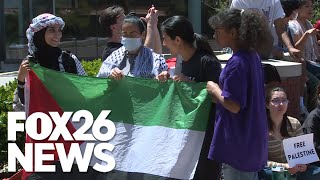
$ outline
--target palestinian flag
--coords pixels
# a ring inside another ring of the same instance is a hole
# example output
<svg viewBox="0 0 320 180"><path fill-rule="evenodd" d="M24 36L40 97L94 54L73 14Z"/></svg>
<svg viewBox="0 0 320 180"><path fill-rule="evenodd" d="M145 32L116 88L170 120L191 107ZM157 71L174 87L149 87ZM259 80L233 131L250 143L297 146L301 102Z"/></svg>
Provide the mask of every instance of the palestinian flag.
<svg viewBox="0 0 320 180"><path fill-rule="evenodd" d="M151 79L147 79L127 77L120 81L103 78L86 77L50 70L33 63L32 67L33 71L29 72L26 94L26 100L30 102L27 106L27 112L29 115L35 112L43 112L48 114L49 111L55 111L61 113L68 111L75 112L79 110L87 110L91 112L95 120L102 110L111 110L108 119L114 122L116 127L116 134L108 143L113 144L115 147L111 153L116 162L115 170L122 172L137 172L151 175L181 179L192 179L196 168L205 133L210 107L210 98L207 98L207 94L204 83L178 83L170 81L163 83ZM80 127L70 120L67 124L67 128L71 134ZM57 142L64 142L65 149L68 153L71 144L76 142L65 142L61 136ZM27 136L25 142L38 142ZM54 151L50 153L55 155L55 161L59 160L58 154ZM99 160L92 158L90 164L92 166ZM86 141L78 142L81 147L86 145ZM105 164L100 160L99 164Z"/></svg>

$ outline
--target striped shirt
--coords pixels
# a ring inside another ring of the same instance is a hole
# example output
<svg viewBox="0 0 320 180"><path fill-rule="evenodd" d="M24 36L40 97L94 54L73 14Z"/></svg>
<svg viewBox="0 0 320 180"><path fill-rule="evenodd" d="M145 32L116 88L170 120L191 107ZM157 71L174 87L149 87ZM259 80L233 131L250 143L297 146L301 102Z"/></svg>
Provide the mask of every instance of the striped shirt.
<svg viewBox="0 0 320 180"><path fill-rule="evenodd" d="M271 133L269 131L268 150L268 166L271 167L277 166L284 167L287 163L287 161L284 153L283 140L276 137ZM299 136L304 134L302 130L300 122L296 119L288 116L288 118L290 122L290 124L287 124L287 129L290 136L291 137ZM290 125L291 123L291 127Z"/></svg>

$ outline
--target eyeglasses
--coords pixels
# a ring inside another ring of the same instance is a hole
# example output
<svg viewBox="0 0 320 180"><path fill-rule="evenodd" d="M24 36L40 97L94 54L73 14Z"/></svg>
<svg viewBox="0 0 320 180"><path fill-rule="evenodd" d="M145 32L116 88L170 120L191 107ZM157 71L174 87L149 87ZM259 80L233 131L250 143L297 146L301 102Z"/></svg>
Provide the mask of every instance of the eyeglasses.
<svg viewBox="0 0 320 180"><path fill-rule="evenodd" d="M284 105L288 105L289 101L288 99L275 99L271 100L271 103L276 106L279 106L280 104Z"/></svg>

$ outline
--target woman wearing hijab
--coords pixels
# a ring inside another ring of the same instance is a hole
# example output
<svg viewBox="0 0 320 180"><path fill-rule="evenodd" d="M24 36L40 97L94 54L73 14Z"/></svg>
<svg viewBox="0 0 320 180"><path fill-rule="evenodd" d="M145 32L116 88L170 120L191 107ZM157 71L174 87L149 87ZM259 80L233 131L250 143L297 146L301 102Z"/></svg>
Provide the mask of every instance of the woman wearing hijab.
<svg viewBox="0 0 320 180"><path fill-rule="evenodd" d="M45 13L38 16L34 18L26 31L26 35L28 40L28 48L29 54L22 62L20 66L17 79L18 79L18 97L20 98L15 98L14 103L18 101L18 103L24 104L24 90L25 78L27 75L28 70L30 70L29 64L30 60L40 64L40 66L50 69L59 71L72 73L80 75L86 75L86 73L82 66L80 62L75 55L71 53L66 51L62 51L58 46L60 42L62 35L62 30L66 23L61 18L51 14Z"/></svg>
<svg viewBox="0 0 320 180"><path fill-rule="evenodd" d="M29 62L39 63L42 67L58 71L71 73L81 75L87 75L80 62L75 55L69 52L63 51L58 47L62 36L62 30L65 24L61 18L51 14L46 13L38 16L33 19L26 32L26 34L28 41L28 48L29 54L23 61L20 66L17 79L18 79L18 96L15 95L16 102L21 105L19 110L24 111L24 89L25 79L29 70L30 70ZM69 173L63 173L60 162L53 162L56 168L55 172L48 173L48 172L35 173L23 172L22 175L22 179L47 179L45 180L52 179L95 179L96 172L91 168L89 168L87 173L80 173L75 164Z"/></svg>

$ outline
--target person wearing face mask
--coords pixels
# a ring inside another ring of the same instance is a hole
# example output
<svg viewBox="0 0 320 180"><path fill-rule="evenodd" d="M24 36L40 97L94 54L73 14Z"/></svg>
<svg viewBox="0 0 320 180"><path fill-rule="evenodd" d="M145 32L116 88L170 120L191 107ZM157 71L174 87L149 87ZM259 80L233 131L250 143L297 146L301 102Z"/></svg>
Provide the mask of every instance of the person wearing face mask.
<svg viewBox="0 0 320 180"><path fill-rule="evenodd" d="M114 5L103 10L99 18L99 22L102 27L105 31L108 41L106 46L102 54L102 62L114 51L121 47L122 47L121 40L121 35L122 31L121 30L123 21L125 16L124 9L120 6ZM152 49L157 53L162 53L162 49L160 37L159 32L157 27L158 19L158 11L153 5L148 11L147 15L143 19L147 24L146 39L145 37L144 45Z"/></svg>
<svg viewBox="0 0 320 180"><path fill-rule="evenodd" d="M116 80L121 80L124 76L128 76L146 78L150 78L155 79L161 73L166 73L167 67L165 60L163 56L154 52L150 49L146 47L142 44L146 33L144 24L140 18L132 15L127 15L124 19L122 26L122 36L121 43L124 45L112 53L103 63L98 73L97 77L107 77L112 78Z"/></svg>
<svg viewBox="0 0 320 180"><path fill-rule="evenodd" d="M122 35L121 42L123 46L113 52L103 63L98 73L97 77L106 77L111 78L116 80L120 80L127 76L144 78L157 79L159 74L167 74L167 70L168 68L165 60L163 56L154 52L150 49L142 44L143 39L144 40L146 32L146 28L144 24L140 18L134 15L127 15L124 19L122 26ZM143 179L144 175L145 174L139 173L132 172L134 173L128 173L127 178L129 180ZM103 177L107 177L106 173Z"/></svg>

